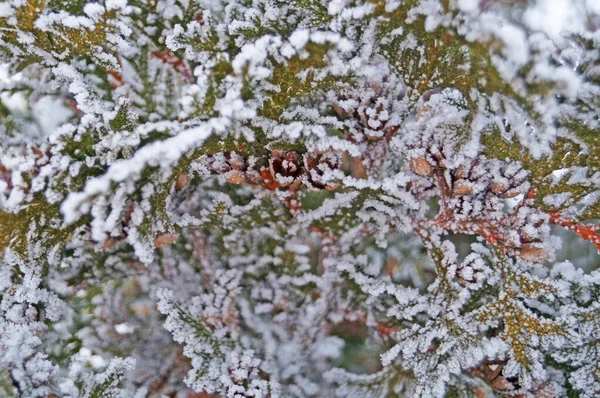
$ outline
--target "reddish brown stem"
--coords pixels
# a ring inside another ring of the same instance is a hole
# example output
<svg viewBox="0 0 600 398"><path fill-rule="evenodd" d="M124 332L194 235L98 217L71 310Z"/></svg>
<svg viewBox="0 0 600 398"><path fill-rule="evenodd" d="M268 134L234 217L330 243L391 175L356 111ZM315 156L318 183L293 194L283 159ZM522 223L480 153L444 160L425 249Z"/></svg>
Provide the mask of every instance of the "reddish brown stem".
<svg viewBox="0 0 600 398"><path fill-rule="evenodd" d="M117 71L113 70L110 70L107 72L109 76L109 82L113 88L114 89L116 89L124 85L124 82L121 73Z"/></svg>
<svg viewBox="0 0 600 398"><path fill-rule="evenodd" d="M155 51L151 53L151 55L161 60L165 63L172 66L175 70L181 74L189 83L194 83L194 79L191 72L187 66L184 61L175 56L172 52L166 50L164 51Z"/></svg>
<svg viewBox="0 0 600 398"><path fill-rule="evenodd" d="M559 225L572 231L579 236L584 239L592 243L600 252L600 228L595 225L588 225L576 222L566 217L561 216L556 212L548 212L550 218L550 222L556 225Z"/></svg>
<svg viewBox="0 0 600 398"><path fill-rule="evenodd" d="M600 227L595 225L588 225L577 222L567 217L561 216L558 211L546 211L550 218L549 220L552 224L559 225L572 231L582 238L592 243L600 252ZM533 199L537 193L535 189L531 189L528 194L528 199Z"/></svg>

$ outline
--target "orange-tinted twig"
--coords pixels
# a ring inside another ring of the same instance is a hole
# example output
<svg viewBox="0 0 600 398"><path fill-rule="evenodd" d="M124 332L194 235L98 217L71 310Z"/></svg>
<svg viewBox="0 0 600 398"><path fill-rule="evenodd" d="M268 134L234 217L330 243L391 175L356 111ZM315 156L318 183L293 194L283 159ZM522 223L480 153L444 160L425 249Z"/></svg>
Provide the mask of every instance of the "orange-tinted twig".
<svg viewBox="0 0 600 398"><path fill-rule="evenodd" d="M506 249L502 246L501 231L499 231L499 224L492 223L487 220L462 220L460 221L452 220L450 216L443 214L436 217L433 221L433 223L442 229L456 233L476 234L482 237L491 245L499 248L500 250L505 251Z"/></svg>
<svg viewBox="0 0 600 398"><path fill-rule="evenodd" d="M590 225L579 223L567 217L562 216L557 212L546 212L550 217L549 221L553 224L559 225L572 231L582 238L592 243L600 252L600 227L595 225ZM537 193L535 189L531 189L528 194L528 199L533 199Z"/></svg>
<svg viewBox="0 0 600 398"><path fill-rule="evenodd" d="M108 72L109 78L108 77L109 82L113 88L114 89L116 89L124 85L124 82L121 73L117 71L113 70L109 70Z"/></svg>
<svg viewBox="0 0 600 398"><path fill-rule="evenodd" d="M393 334L398 333L400 330L397 328L389 326L382 324L377 324L372 328L381 336L388 337Z"/></svg>
<svg viewBox="0 0 600 398"><path fill-rule="evenodd" d="M279 187L279 183L273 179L269 170L267 169L264 169L260 170L260 175L262 179L262 186L267 189L270 190L274 190L278 188Z"/></svg>
<svg viewBox="0 0 600 398"><path fill-rule="evenodd" d="M164 51L155 51L151 53L151 55L161 60L165 63L172 66L175 70L181 74L189 83L193 83L194 81L192 74L187 66L184 61L175 56L172 52L166 50Z"/></svg>
<svg viewBox="0 0 600 398"><path fill-rule="evenodd" d="M555 212L548 212L550 218L550 222L554 224L559 225L572 231L579 236L595 245L600 252L600 228L595 225L588 225L576 222L566 217L561 216Z"/></svg>

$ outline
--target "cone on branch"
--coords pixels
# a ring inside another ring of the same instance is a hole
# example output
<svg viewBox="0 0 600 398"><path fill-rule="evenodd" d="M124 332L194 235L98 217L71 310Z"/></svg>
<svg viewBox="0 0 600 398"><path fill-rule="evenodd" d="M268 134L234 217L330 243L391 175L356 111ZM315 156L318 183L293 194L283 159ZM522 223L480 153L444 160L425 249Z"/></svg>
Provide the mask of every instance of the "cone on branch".
<svg viewBox="0 0 600 398"><path fill-rule="evenodd" d="M353 89L343 93L339 102L331 105L342 120L354 118L357 122L357 128L369 141L376 141L384 138L389 141L393 135L399 128L399 120L395 115L394 108L396 103L404 94L404 87L390 80L390 77L386 77L381 81L374 81L364 82L360 90Z"/></svg>
<svg viewBox="0 0 600 398"><path fill-rule="evenodd" d="M247 159L240 155L235 152L227 152L225 156L231 169L226 175L226 181L235 184L239 184L245 182L247 178L246 173L248 166Z"/></svg>
<svg viewBox="0 0 600 398"><path fill-rule="evenodd" d="M254 170L252 160L245 156L232 151L230 152L218 153L205 158L206 166L211 174L223 175L228 183L239 184L249 181L252 182L258 178L258 172ZM187 177L180 175L176 184L176 190L178 186L185 186Z"/></svg>
<svg viewBox="0 0 600 398"><path fill-rule="evenodd" d="M482 176L482 174L487 174L485 168L482 164L482 159L476 157L476 159L462 164L457 168L451 171L452 191L453 195L458 196L463 196L478 193L477 183Z"/></svg>
<svg viewBox="0 0 600 398"><path fill-rule="evenodd" d="M304 155L304 163L306 171L304 178L305 183L311 190L320 190L324 189L329 190L334 190L340 185L327 180L331 177L327 175L340 168L341 163L341 159L340 155L334 152L326 152L324 153L308 153Z"/></svg>
<svg viewBox="0 0 600 398"><path fill-rule="evenodd" d="M409 160L410 169L416 174L420 176L425 177L430 176L433 172L433 165L429 162L425 156L419 156L413 158Z"/></svg>
<svg viewBox="0 0 600 398"><path fill-rule="evenodd" d="M157 233L153 241L155 247L159 248L163 248L169 245L174 242L175 238L176 237L172 234L167 232L161 232Z"/></svg>
<svg viewBox="0 0 600 398"><path fill-rule="evenodd" d="M493 173L499 172L494 175L489 187L493 193L505 199L514 198L523 193L525 193L528 187L527 183L528 173L521 165L516 162L512 162L507 164L503 164L497 171L494 167L490 172Z"/></svg>
<svg viewBox="0 0 600 398"><path fill-rule="evenodd" d="M190 174L186 173L181 173L177 178L175 184L175 189L177 192L181 191L187 187L192 178Z"/></svg>
<svg viewBox="0 0 600 398"><path fill-rule="evenodd" d="M462 262L457 265L456 276L458 281L461 285L466 286L477 284L483 280L484 274L484 269L485 265L482 259L476 254L472 253L465 258Z"/></svg>
<svg viewBox="0 0 600 398"><path fill-rule="evenodd" d="M285 187L295 183L302 174L302 168L300 164L300 157L297 152L293 151L279 150L273 150L269 162L269 169L272 177L280 186Z"/></svg>
<svg viewBox="0 0 600 398"><path fill-rule="evenodd" d="M469 181L463 180L459 180L454 184L453 189L453 194L461 196L466 195L473 193L473 190L472 185Z"/></svg>
<svg viewBox="0 0 600 398"><path fill-rule="evenodd" d="M503 373L507 361L495 359L497 360L488 360L478 367L472 370L472 374L483 379L488 385L502 393L513 393L521 388L517 377L505 377Z"/></svg>
<svg viewBox="0 0 600 398"><path fill-rule="evenodd" d="M527 261L537 263L546 261L549 257L549 253L543 246L541 243L524 243L518 253L519 257Z"/></svg>

